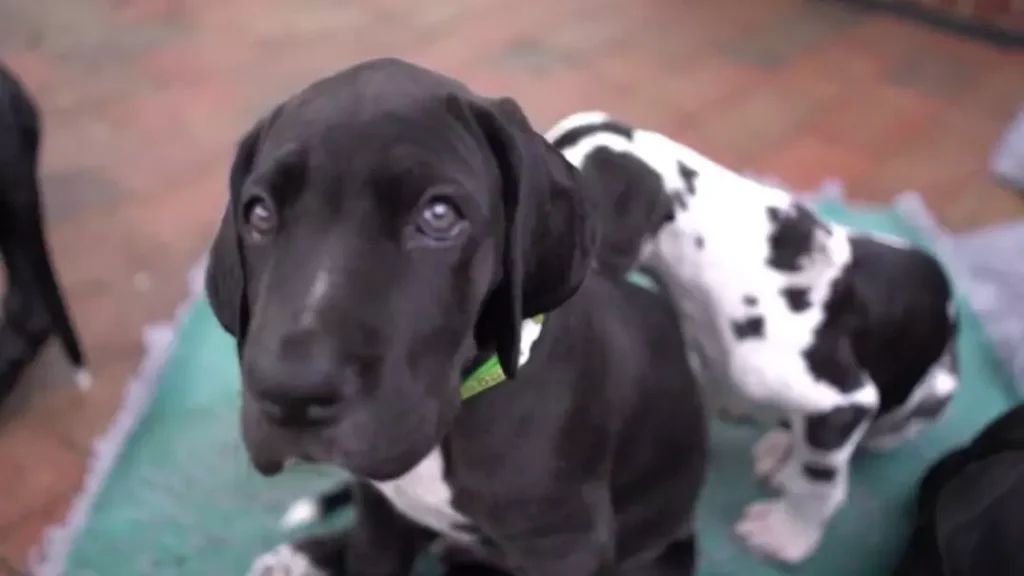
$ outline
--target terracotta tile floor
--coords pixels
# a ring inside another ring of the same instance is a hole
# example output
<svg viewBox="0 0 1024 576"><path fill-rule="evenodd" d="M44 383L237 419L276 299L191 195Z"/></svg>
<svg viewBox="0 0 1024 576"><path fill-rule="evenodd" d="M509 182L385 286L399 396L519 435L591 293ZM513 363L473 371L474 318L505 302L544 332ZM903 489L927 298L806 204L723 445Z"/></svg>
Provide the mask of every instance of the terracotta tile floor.
<svg viewBox="0 0 1024 576"><path fill-rule="evenodd" d="M186 273L208 242L225 198L226 169L234 141L257 113L317 76L372 55L400 55L460 77L480 91L515 95L542 130L568 111L598 107L682 139L732 167L772 173L795 186L813 186L828 177L842 177L855 197L877 201L909 187L921 191L945 224L956 230L1024 216L1024 201L990 181L984 164L995 139L1024 96L1024 58L897 20L859 13L824 1L778 0L431 0L82 0L0 0L0 56L14 67L35 92L45 113L44 179L54 252L98 382L86 398L69 389L62 356L50 349L25 380L23 397L5 408L0 431L0 571L18 575L43 526L61 517L68 500L77 490L91 438L104 429L139 358L141 326L167 317L184 294Z"/></svg>

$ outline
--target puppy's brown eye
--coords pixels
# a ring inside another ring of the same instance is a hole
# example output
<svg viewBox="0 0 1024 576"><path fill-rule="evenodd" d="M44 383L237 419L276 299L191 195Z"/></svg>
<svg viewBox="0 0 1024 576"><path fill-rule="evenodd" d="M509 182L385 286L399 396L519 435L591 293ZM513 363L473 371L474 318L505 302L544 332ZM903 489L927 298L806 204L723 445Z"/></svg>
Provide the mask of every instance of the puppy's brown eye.
<svg viewBox="0 0 1024 576"><path fill-rule="evenodd" d="M247 204L244 213L244 217L249 237L255 241L259 241L273 234L277 226L277 219L275 214L269 203L261 199L254 199Z"/></svg>
<svg viewBox="0 0 1024 576"><path fill-rule="evenodd" d="M446 200L432 200L423 207L418 219L418 227L420 232L436 240L450 239L461 229L464 221L461 212L454 204Z"/></svg>

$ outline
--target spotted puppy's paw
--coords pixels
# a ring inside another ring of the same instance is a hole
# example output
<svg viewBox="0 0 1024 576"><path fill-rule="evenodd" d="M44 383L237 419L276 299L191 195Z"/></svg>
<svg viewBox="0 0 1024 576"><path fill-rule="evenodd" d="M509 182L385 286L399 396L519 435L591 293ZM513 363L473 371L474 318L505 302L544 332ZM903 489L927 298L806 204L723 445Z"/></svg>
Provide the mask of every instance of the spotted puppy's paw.
<svg viewBox="0 0 1024 576"><path fill-rule="evenodd" d="M792 448L792 434L787 429L777 428L768 432L757 441L753 447L752 451L753 467L755 475L758 479L777 489L781 488L785 483L785 479L779 477L785 474L784 468L790 460L789 456Z"/></svg>
<svg viewBox="0 0 1024 576"><path fill-rule="evenodd" d="M291 545L285 544L276 547L260 556L255 560L248 571L246 576L328 576L325 572L315 565L306 555Z"/></svg>
<svg viewBox="0 0 1024 576"><path fill-rule="evenodd" d="M789 564L797 564L804 561L813 553L820 543L825 528L818 523L808 521L797 516L782 499L754 502L746 508L742 517L734 527L735 533L743 540L750 551L760 557Z"/></svg>

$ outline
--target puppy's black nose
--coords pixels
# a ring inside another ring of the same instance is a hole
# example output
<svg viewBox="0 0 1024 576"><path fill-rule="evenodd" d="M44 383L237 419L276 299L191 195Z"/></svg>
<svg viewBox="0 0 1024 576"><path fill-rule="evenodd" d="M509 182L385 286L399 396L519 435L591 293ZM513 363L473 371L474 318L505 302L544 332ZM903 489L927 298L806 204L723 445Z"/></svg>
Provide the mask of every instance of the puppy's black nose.
<svg viewBox="0 0 1024 576"><path fill-rule="evenodd" d="M277 353L259 355L247 362L246 386L265 416L274 423L283 427L308 427L328 424L339 416L342 402L341 369L321 343L305 334L297 334L283 339Z"/></svg>

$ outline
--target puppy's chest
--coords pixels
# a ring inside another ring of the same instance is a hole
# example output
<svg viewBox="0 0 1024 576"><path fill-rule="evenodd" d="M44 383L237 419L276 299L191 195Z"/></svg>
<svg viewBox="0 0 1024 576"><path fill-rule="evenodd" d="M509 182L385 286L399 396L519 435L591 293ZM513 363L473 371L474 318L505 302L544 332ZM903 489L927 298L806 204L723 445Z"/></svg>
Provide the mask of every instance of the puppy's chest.
<svg viewBox="0 0 1024 576"><path fill-rule="evenodd" d="M476 540L471 528L471 521L454 508L453 501L453 491L446 478L444 460L440 448L435 447L419 464L402 476L393 480L372 483L401 515L421 526L435 532L449 540L456 542L470 543Z"/></svg>

